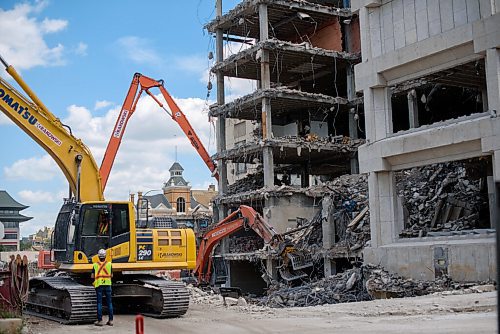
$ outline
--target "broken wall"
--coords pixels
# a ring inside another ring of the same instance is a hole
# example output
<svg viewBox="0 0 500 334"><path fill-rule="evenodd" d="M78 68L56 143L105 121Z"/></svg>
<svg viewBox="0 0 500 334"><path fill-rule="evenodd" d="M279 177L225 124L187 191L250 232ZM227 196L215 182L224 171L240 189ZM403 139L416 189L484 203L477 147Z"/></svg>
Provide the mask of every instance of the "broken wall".
<svg viewBox="0 0 500 334"><path fill-rule="evenodd" d="M337 18L334 18L331 23L319 29L313 33L309 35L309 40L312 46L334 51L344 51L342 45L342 34L340 24ZM302 41L296 41L300 43Z"/></svg>
<svg viewBox="0 0 500 334"><path fill-rule="evenodd" d="M279 233L283 233L290 229L297 227L297 217L304 218L310 220L314 217L317 212L319 207L319 203L315 202L315 200L302 194L295 194L292 196L276 197L272 197L267 200L267 210L264 211L264 216L268 221L276 230Z"/></svg>

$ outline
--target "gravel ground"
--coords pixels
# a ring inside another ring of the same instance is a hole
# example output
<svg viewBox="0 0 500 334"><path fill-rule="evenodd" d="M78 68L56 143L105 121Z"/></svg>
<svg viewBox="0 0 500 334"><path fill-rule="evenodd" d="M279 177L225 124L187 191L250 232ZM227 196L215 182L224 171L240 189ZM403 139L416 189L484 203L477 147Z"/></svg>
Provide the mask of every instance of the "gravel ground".
<svg viewBox="0 0 500 334"><path fill-rule="evenodd" d="M497 305L496 292L486 292L457 295L437 294L410 298L406 298L299 308L276 309L251 305L224 307L221 301L214 297L206 302L192 303L188 312L184 317L173 319L159 319L145 318L145 333L215 333L219 334L234 333L338 333L346 334L355 333L382 333L386 334L397 333L496 333L496 311ZM81 334L91 332L98 333L135 333L134 315L117 315L115 319L115 327L96 327L92 325L67 326L33 317L26 318L27 327L22 332L27 333Z"/></svg>

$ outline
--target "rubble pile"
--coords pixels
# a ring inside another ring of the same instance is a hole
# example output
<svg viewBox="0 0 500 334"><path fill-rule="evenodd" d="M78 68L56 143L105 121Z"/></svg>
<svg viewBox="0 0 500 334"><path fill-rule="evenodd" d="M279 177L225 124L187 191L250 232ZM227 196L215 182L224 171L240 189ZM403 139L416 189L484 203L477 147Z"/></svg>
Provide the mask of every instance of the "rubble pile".
<svg viewBox="0 0 500 334"><path fill-rule="evenodd" d="M264 247L264 242L262 238L258 236L244 236L240 237L233 237L229 238L229 253L242 253L253 252Z"/></svg>
<svg viewBox="0 0 500 334"><path fill-rule="evenodd" d="M351 251L358 251L363 247L370 238L370 228L368 206L368 191L367 176L363 174L359 175L345 175L338 178L332 182L329 188L332 192L334 209L332 209L335 220L336 242L336 247L344 247Z"/></svg>
<svg viewBox="0 0 500 334"><path fill-rule="evenodd" d="M370 238L370 232L368 206L367 176L363 174L357 175L344 175L332 181L326 182L320 185L310 187L305 190L305 194L312 197L322 197L322 207L311 221L306 222L294 232L287 234L292 242L300 249L306 249L312 254L317 254L322 251L322 222L329 219L333 221L335 225L336 238L335 249L343 248L347 252L352 252L360 250Z"/></svg>
<svg viewBox="0 0 500 334"><path fill-rule="evenodd" d="M383 298L410 297L424 295L438 292L458 290L473 287L474 283L455 283L446 275L438 278L434 281L420 281L404 278L396 274L390 273L381 267L370 264L366 264L358 268L353 268L339 274L315 281L308 282L296 287L290 287L286 285L276 283L269 288L267 295L259 300L262 305L273 307L301 307L361 301ZM470 292L478 292L480 290L472 288Z"/></svg>
<svg viewBox="0 0 500 334"><path fill-rule="evenodd" d="M355 152L360 145L364 144L365 140L363 139L352 139L352 138L340 135L335 136L331 135L324 137L320 137L316 134L307 132L300 136L291 135L274 138L267 141L277 145L284 143L293 143L299 147L310 149L317 149L318 145L324 149L334 150L337 154L342 153L350 153Z"/></svg>
<svg viewBox="0 0 500 334"><path fill-rule="evenodd" d="M221 296L216 294L215 294L213 290L205 291L190 284L186 286L188 290L189 291L191 296L190 300L192 303L199 304L220 304L221 302Z"/></svg>
<svg viewBox="0 0 500 334"><path fill-rule="evenodd" d="M317 281L305 283L296 287L290 287L283 284L277 284L270 287L266 296L259 301L264 305L271 307L300 307L351 302L366 300L370 300L370 296L364 291L363 284L361 277L361 270L357 268L326 278Z"/></svg>
<svg viewBox="0 0 500 334"><path fill-rule="evenodd" d="M480 192L485 185L484 179L477 176L473 168L469 168L465 162L449 162L435 165L431 165L404 171L397 174L398 194L404 198L404 208L407 213L405 228L399 236L404 237L421 237L426 235L430 232L449 232L482 228L479 216L480 210L488 205L486 192Z"/></svg>
<svg viewBox="0 0 500 334"><path fill-rule="evenodd" d="M262 188L264 185L264 181L263 171L251 174L249 174L243 178L228 186L227 193L226 195L230 195L239 193L247 191L256 190Z"/></svg>

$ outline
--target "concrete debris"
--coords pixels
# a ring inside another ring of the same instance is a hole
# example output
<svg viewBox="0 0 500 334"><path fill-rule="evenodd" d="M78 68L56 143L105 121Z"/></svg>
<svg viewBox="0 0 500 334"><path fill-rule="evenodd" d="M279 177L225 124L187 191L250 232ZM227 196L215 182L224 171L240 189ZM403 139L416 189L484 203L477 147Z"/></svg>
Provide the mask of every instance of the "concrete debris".
<svg viewBox="0 0 500 334"><path fill-rule="evenodd" d="M329 221L335 224L335 243L333 247L326 251L330 257L337 257L339 251L347 255L360 251L370 238L370 229L368 207L367 175L362 174L357 175L344 175L332 181L326 182L318 186L312 186L304 190L306 195L313 197L323 197L323 202L327 207L320 210L316 216L309 222L303 223L303 227L297 231L289 234L294 244L300 249L306 250L315 257L323 256L325 251L322 246L322 221Z"/></svg>
<svg viewBox="0 0 500 334"><path fill-rule="evenodd" d="M431 165L404 171L397 175L398 185L398 193L404 197L404 209L407 214L405 229L401 232L400 237L420 237L425 236L432 232L449 232L474 229L483 227L480 218L480 211L487 206L487 194L482 191L485 186L484 178L476 176L473 170L465 162L452 162L435 165Z"/></svg>
<svg viewBox="0 0 500 334"><path fill-rule="evenodd" d="M249 174L245 177L228 186L227 193L229 195L260 189L264 186L263 179L263 172L256 172L258 173Z"/></svg>
<svg viewBox="0 0 500 334"><path fill-rule="evenodd" d="M476 289L474 283L455 283L448 276L443 276L433 281L418 281L404 278L396 274L390 273L379 266L366 264L358 268L353 268L339 274L318 280L304 283L300 286L294 287L276 283L269 288L267 296L259 299L259 303L272 307L301 307L361 301L384 298L407 297L419 296L434 293L441 293L445 291L462 291L467 288L470 293L476 292L489 291L493 285L482 285Z"/></svg>
<svg viewBox="0 0 500 334"><path fill-rule="evenodd" d="M231 186L232 198L250 196L254 199L302 194L322 201L324 207L310 220L301 221L300 226L285 233L287 239L293 243L297 249L306 251L316 260L325 256L334 259L361 255L362 250L370 239L370 214L368 204L368 188L366 175L344 175L333 180L305 188L282 185L245 192L244 189L259 187L264 177L259 173L250 175ZM451 162L406 170L396 174L398 192L401 197L407 226L399 236L404 237L416 237L471 233L484 233L479 228L485 227L480 218L480 211L487 207L487 196L483 190L485 183L480 173L473 171L478 165L464 162ZM322 224L327 221L335 225L335 242L333 246L323 247L322 236ZM244 239L232 248L237 252L246 252L252 249L260 249L261 245L251 244L257 242Z"/></svg>
<svg viewBox="0 0 500 334"><path fill-rule="evenodd" d="M342 97L335 97L324 94L307 92L288 88L284 86L272 87L274 88L260 89L221 106L214 104L210 106L209 115L216 117L222 115L229 117L236 117L243 119L255 120L260 115L256 113L256 108L260 109L262 98L269 98L271 103L273 114L281 115L287 111L296 109L305 106L309 106L312 110L311 116L313 120L322 120L320 113L324 115L323 111L314 112L314 109L319 109L342 108L348 105L350 107L358 105L361 100L350 101Z"/></svg>
<svg viewBox="0 0 500 334"><path fill-rule="evenodd" d="M223 297L219 294L216 293L211 289L207 291L201 289L190 284L187 288L191 295L190 302L196 304L205 304L217 306L223 306L224 304ZM254 313L271 312L268 306L258 305L254 303L250 303L244 297L234 298L230 297L226 297L226 305L229 306L236 307L243 312Z"/></svg>
<svg viewBox="0 0 500 334"><path fill-rule="evenodd" d="M212 304L221 305L223 304L222 297L219 295L215 294L213 290L211 290L205 291L190 284L186 286L191 295L191 299L189 300L193 303L198 304Z"/></svg>
<svg viewBox="0 0 500 334"><path fill-rule="evenodd" d="M244 253L253 252L264 247L264 242L262 238L258 236L244 236L240 237L233 237L229 238L229 253Z"/></svg>

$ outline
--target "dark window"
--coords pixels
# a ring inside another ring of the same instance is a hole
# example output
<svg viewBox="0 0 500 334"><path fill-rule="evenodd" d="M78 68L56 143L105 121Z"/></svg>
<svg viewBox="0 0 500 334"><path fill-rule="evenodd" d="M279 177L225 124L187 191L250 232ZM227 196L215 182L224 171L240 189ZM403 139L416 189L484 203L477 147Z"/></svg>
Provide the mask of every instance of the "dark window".
<svg viewBox="0 0 500 334"><path fill-rule="evenodd" d="M185 199L183 197L179 197L177 200L177 212L185 212L186 210L186 206Z"/></svg>
<svg viewBox="0 0 500 334"><path fill-rule="evenodd" d="M106 210L102 209L86 209L84 212L83 226L82 233L83 236L93 236L97 235L99 227L99 235L106 235L107 231L104 226L106 223Z"/></svg>
<svg viewBox="0 0 500 334"><path fill-rule="evenodd" d="M7 233L6 235L5 233L4 239L16 239L18 238L17 235L18 234L12 233Z"/></svg>
<svg viewBox="0 0 500 334"><path fill-rule="evenodd" d="M115 204L112 209L113 213L112 228L112 235L115 236L125 233L129 232L130 228L129 225L128 208L128 204Z"/></svg>
<svg viewBox="0 0 500 334"><path fill-rule="evenodd" d="M16 222L3 222L4 227L7 228L18 228L18 223Z"/></svg>

